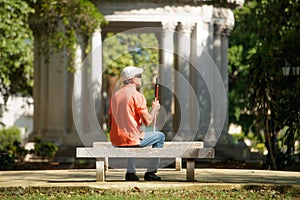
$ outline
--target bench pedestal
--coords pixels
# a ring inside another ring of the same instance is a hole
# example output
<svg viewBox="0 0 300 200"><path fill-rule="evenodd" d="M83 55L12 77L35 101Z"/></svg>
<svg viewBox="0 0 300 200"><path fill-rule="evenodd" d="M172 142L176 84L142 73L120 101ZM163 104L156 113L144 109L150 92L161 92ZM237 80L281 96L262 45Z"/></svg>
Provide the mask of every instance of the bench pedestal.
<svg viewBox="0 0 300 200"><path fill-rule="evenodd" d="M186 175L187 181L195 181L195 175L194 171L195 167L195 159L191 158L188 158L186 161Z"/></svg>
<svg viewBox="0 0 300 200"><path fill-rule="evenodd" d="M96 159L96 181L99 182L97 181L101 182L105 181L105 176L106 172L105 167L105 163L104 159Z"/></svg>

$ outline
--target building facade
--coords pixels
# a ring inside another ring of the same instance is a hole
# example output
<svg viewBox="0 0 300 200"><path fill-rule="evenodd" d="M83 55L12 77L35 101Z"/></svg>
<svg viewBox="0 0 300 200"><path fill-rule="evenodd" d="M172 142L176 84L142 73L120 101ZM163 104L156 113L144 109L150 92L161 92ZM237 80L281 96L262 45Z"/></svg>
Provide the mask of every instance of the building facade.
<svg viewBox="0 0 300 200"><path fill-rule="evenodd" d="M226 5L210 4L211 1L165 1L127 0L123 1L113 0L92 0L109 23L95 31L92 37L92 53L84 58L83 49L79 41L77 46L75 68L81 69L72 74L67 72L68 61L63 53L53 55L48 63L43 63L43 55L39 54L39 43L35 44L34 125L33 135L39 135L43 138L53 142L59 146L61 150L82 145L89 146L95 141L106 140L101 121L98 116L101 111L101 95L97 95L101 84L101 75L103 71L102 60L102 48L107 33L116 33L125 32L129 34L148 33L155 33L159 43L160 57L159 75L160 79L160 101L165 114L158 116L159 121L163 122L162 129L168 140L203 140L206 146L214 146L218 143L228 143L228 137L228 66L227 62L228 46L228 38L234 26L234 18L233 9L241 7L245 1L237 1L228 0Z"/></svg>

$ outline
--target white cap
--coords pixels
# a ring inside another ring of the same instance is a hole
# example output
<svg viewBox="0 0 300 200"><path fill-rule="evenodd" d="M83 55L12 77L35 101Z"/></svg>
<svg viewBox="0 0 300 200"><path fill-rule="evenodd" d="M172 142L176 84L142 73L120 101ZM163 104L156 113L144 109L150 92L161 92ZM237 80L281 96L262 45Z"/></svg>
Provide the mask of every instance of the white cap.
<svg viewBox="0 0 300 200"><path fill-rule="evenodd" d="M122 72L122 74L121 74L123 79L126 80L130 79L139 74L142 74L144 70L141 68L140 68L133 66L128 66L124 68Z"/></svg>

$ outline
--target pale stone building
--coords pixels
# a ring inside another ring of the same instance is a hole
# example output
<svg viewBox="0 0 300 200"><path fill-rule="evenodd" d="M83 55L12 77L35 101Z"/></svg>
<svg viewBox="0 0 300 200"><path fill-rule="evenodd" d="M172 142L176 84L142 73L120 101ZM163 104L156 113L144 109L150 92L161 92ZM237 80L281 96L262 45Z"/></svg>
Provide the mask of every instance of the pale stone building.
<svg viewBox="0 0 300 200"><path fill-rule="evenodd" d="M62 152L59 156L68 154L64 150L69 149L75 153L74 146L91 145L93 141L106 140L97 116L101 109L101 98L95 96L101 78L102 68L101 46L108 32L117 33L126 31L130 33L140 33L144 32L155 33L160 46L160 61L159 76L161 81L160 100L165 112L162 120L165 122L162 128L169 140L204 140L206 146L215 146L217 142L222 143L227 143L228 121L228 102L227 98L228 90L228 68L227 60L228 38L234 26L234 20L233 9L243 6L244 0L227 0L227 5L211 5L211 1L198 0L194 1L186 0L165 1L161 0L126 0L122 1L114 0L92 0L109 23L94 33L92 37L92 47L94 51L88 57L89 62L82 55L83 48L78 43L76 64L79 69L82 63L89 63L89 69L78 70L74 75L67 72L67 61L61 53L52 56L49 63L42 62L43 56L38 53L39 44L36 44L35 58L34 115L34 128L33 135L41 135L44 139L52 141L57 144ZM174 100L176 95L177 101Z"/></svg>

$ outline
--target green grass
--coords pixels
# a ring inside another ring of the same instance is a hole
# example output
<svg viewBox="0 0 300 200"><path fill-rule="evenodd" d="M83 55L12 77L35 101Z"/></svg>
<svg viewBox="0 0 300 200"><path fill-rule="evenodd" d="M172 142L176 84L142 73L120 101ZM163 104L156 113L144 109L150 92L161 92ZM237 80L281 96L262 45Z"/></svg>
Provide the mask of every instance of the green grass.
<svg viewBox="0 0 300 200"><path fill-rule="evenodd" d="M78 189L58 188L16 188L12 190L8 189L0 192L0 199L41 199L76 199L92 199L115 200L125 199L136 200L162 200L166 199L171 200L191 199L202 200L216 199L229 200L251 199L255 200L274 199L300 199L300 193L281 192L274 189L239 189L241 190L233 189L228 190L212 189L195 190L175 189L153 190L150 189L144 190L134 187L133 189L121 191L122 190L105 190L88 188Z"/></svg>

